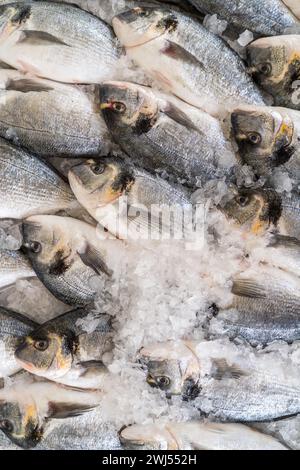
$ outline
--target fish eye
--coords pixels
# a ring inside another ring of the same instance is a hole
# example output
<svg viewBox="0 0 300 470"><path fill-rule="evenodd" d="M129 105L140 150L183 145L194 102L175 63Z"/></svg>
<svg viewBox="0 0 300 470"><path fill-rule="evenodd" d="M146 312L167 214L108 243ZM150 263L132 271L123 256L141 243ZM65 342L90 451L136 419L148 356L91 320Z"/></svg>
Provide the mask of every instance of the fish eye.
<svg viewBox="0 0 300 470"><path fill-rule="evenodd" d="M235 199L238 204L243 207L245 207L249 202L249 197L244 195L240 195L235 198Z"/></svg>
<svg viewBox="0 0 300 470"><path fill-rule="evenodd" d="M91 166L91 170L92 170L94 174L99 175L104 173L106 166L104 163L100 163L100 162L98 163L93 163Z"/></svg>
<svg viewBox="0 0 300 470"><path fill-rule="evenodd" d="M10 420L4 419L0 421L0 428L4 431L12 433L10 432L12 432L14 428L12 422Z"/></svg>
<svg viewBox="0 0 300 470"><path fill-rule="evenodd" d="M170 384L170 379L166 376L159 376L155 379L159 388L163 389L167 388Z"/></svg>
<svg viewBox="0 0 300 470"><path fill-rule="evenodd" d="M266 76L271 74L272 70L272 65L269 63L266 63L259 65L259 67L258 67L260 72L264 75L266 75Z"/></svg>
<svg viewBox="0 0 300 470"><path fill-rule="evenodd" d="M42 247L40 243L36 241L31 241L29 245L29 248L31 252L35 253L39 253L41 251Z"/></svg>
<svg viewBox="0 0 300 470"><path fill-rule="evenodd" d="M121 113L125 112L126 108L125 104L121 102L114 102L113 104L112 102L112 107L116 112Z"/></svg>
<svg viewBox="0 0 300 470"><path fill-rule="evenodd" d="M253 133L249 133L247 137L248 137L248 141L255 145L257 145L262 142L261 141L262 139L260 134L259 133L251 132Z"/></svg>
<svg viewBox="0 0 300 470"><path fill-rule="evenodd" d="M48 340L38 340L34 342L34 347L39 351L44 351L48 348L49 344Z"/></svg>

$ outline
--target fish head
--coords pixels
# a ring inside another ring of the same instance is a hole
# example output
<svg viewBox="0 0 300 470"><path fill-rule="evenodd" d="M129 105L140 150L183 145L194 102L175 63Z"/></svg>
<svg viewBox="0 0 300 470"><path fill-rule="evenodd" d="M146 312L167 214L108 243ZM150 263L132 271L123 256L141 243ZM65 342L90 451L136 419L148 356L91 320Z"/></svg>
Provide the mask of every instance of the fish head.
<svg viewBox="0 0 300 470"><path fill-rule="evenodd" d="M276 225L281 215L282 208L280 196L273 190L261 189L232 189L233 196L221 209L227 217L234 220L239 226L248 225L250 230L253 234L259 234L268 229L271 224Z"/></svg>
<svg viewBox="0 0 300 470"><path fill-rule="evenodd" d="M141 363L147 367L147 383L151 386L164 391L167 397L175 395L182 395L185 400L193 399L197 396L196 389L199 393L198 383L200 371L199 368L199 363L191 351L181 344L177 345L172 342L162 343L164 344L151 345L146 348L142 348L139 354L139 358Z"/></svg>
<svg viewBox="0 0 300 470"><path fill-rule="evenodd" d="M123 46L127 48L140 46L158 38L167 33L175 31L178 25L178 20L175 12L165 8L160 8L141 6L126 11L114 17L112 23L115 33Z"/></svg>
<svg viewBox="0 0 300 470"><path fill-rule="evenodd" d="M250 44L247 48L247 60L249 67L249 71L260 85L266 86L280 80L281 81L284 77L288 60L286 48L284 44L273 44L272 38L262 38Z"/></svg>
<svg viewBox="0 0 300 470"><path fill-rule="evenodd" d="M15 352L15 357L22 367L29 372L49 379L56 379L66 374L71 368L73 360L73 354L76 348L75 343L75 339L72 334L67 331L63 332L59 331L59 328L54 329L46 326L37 329L29 335L23 338L22 342L17 348Z"/></svg>
<svg viewBox="0 0 300 470"><path fill-rule="evenodd" d="M100 107L107 126L114 132L129 129L135 134L139 135L148 132L156 122L158 114L158 106L151 92L144 87L135 84L119 82L105 82L100 87Z"/></svg>
<svg viewBox="0 0 300 470"><path fill-rule="evenodd" d="M40 422L37 408L33 403L21 405L17 402L3 401L5 402L0 402L0 428L11 441L22 448L27 449L35 447L41 440L43 436L43 427Z"/></svg>
<svg viewBox="0 0 300 470"><path fill-rule="evenodd" d="M34 266L35 271L39 274L48 274L59 275L64 273L70 266L72 258L71 255L72 251L71 242L67 233L60 224L55 223L55 219L47 216L32 216L25 220L22 225L23 235L23 248Z"/></svg>
<svg viewBox="0 0 300 470"><path fill-rule="evenodd" d="M243 106L234 110L231 115L232 131L239 148L239 154L243 162L252 166L262 172L279 165L286 163L291 157L295 150L293 144L294 126L293 122L283 110L265 107L249 107Z"/></svg>
<svg viewBox="0 0 300 470"><path fill-rule="evenodd" d="M129 449L148 450L174 450L178 449L177 443L170 433L166 429L155 424L141 425L137 424L133 424L124 428L119 431L119 438L122 445L126 449L131 450Z"/></svg>
<svg viewBox="0 0 300 470"><path fill-rule="evenodd" d="M75 166L70 170L68 175L71 187L76 195L81 195L84 199L88 199L90 204L95 208L100 208L112 203L127 192L130 188L134 181L133 172L129 165L119 158L113 157L108 157L100 161L98 160L89 160L81 164Z"/></svg>
<svg viewBox="0 0 300 470"><path fill-rule="evenodd" d="M15 3L11 2L6 5L2 5L0 8L0 43L6 39L14 32L22 28L22 24L23 26L30 17L31 13L31 8L29 4Z"/></svg>

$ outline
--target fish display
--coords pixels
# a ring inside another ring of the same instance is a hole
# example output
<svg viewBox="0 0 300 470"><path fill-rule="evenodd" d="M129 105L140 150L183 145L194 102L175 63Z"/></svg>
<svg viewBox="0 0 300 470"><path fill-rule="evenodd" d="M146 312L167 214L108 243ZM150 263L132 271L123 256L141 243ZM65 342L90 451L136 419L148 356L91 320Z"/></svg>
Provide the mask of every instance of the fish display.
<svg viewBox="0 0 300 470"><path fill-rule="evenodd" d="M133 162L151 171L163 169L192 185L197 181L205 182L216 177L217 172L226 173L225 162L222 166L222 157L226 154L234 163L234 156L233 151L226 141L219 121L206 113L185 104L177 100L172 100L167 96L153 92L152 89L125 82L108 82L101 85L100 90L100 106L106 123L114 139L122 148Z"/></svg>
<svg viewBox="0 0 300 470"><path fill-rule="evenodd" d="M71 5L40 1L41 2L18 2L1 6L0 13L0 25L2 32L0 46L0 60L14 68L32 75L68 83L99 83L108 76L116 65L118 58L118 54L111 28L99 19L82 10Z"/></svg>
<svg viewBox="0 0 300 470"><path fill-rule="evenodd" d="M98 237L96 228L84 222L66 217L54 216L37 216L26 219L23 224L24 248L38 277L53 295L67 304L80 306L91 304L95 299L102 282L105 289L105 280L110 280L113 275L114 263L118 261L113 258L122 248L118 240L104 240ZM111 249L113 253L109 254Z"/></svg>
<svg viewBox="0 0 300 470"><path fill-rule="evenodd" d="M195 405L199 410L223 421L235 421L244 422L269 420L297 414L300 406L299 393L299 368L288 360L278 360L276 366L272 361L272 354L258 355L247 350L243 352L236 346L229 342L224 343L220 340L207 342L171 341L165 343L150 345L142 349L139 354L142 363L146 365L148 371L147 382L151 385L165 391L167 396L181 395L186 399L193 399ZM289 366L289 375L284 374Z"/></svg>
<svg viewBox="0 0 300 470"><path fill-rule="evenodd" d="M253 75L254 78L265 91L273 97L274 105L286 107L298 110L300 109L299 88L299 70L300 64L299 60L300 46L300 35L287 35L285 36L278 36L258 39L249 45L247 49L247 57L249 66L249 70Z"/></svg>
<svg viewBox="0 0 300 470"><path fill-rule="evenodd" d="M260 92L247 74L242 60L218 37L211 33L191 17L172 10L142 7L127 11L113 18L113 27L116 34L121 43L125 48L128 55L136 64L157 80L166 91L170 92L188 103L216 115L227 106L231 107L236 103L263 105L264 101Z"/></svg>
<svg viewBox="0 0 300 470"><path fill-rule="evenodd" d="M101 376L105 371L105 367L102 361L103 355L112 350L112 333L110 316L105 315L97 316L98 323L94 331L90 332L83 320L87 321L88 310L76 309L49 321L35 329L23 339L22 343L15 351L16 358L20 365L27 371L50 380L54 380L68 385L72 384L84 388L94 388L96 384L101 382Z"/></svg>
<svg viewBox="0 0 300 470"><path fill-rule="evenodd" d="M107 152L109 145L109 136L104 123L97 109L97 105L93 97L78 87L41 79L29 77L19 72L11 70L0 70L0 110L1 114L0 131L1 137L11 140L14 144L19 145L34 153L44 157L75 157L96 156Z"/></svg>
<svg viewBox="0 0 300 470"><path fill-rule="evenodd" d="M189 421L184 423L170 422L164 424L132 425L123 429L120 433L120 440L126 449L141 450L229 450L288 450L285 446L272 437L264 434L241 424L220 423L210 422L205 423L200 421Z"/></svg>

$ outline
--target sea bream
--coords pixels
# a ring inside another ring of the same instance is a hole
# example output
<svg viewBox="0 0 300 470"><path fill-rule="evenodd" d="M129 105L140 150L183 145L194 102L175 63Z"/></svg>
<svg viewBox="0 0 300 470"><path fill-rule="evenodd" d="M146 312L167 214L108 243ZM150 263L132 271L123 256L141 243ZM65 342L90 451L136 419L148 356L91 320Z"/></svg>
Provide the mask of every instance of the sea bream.
<svg viewBox="0 0 300 470"><path fill-rule="evenodd" d="M9 250L0 250L0 290L9 286L13 285L17 280L35 278L36 276L34 271L32 268L30 263L26 257L23 253L19 251Z"/></svg>
<svg viewBox="0 0 300 470"><path fill-rule="evenodd" d="M0 60L12 67L35 76L47 78L57 81L69 83L99 83L110 76L118 60L118 53L112 30L106 23L73 5L42 1L33 2L17 2L0 7Z"/></svg>
<svg viewBox="0 0 300 470"><path fill-rule="evenodd" d="M104 314L94 315L85 309L76 309L76 310L65 313L47 322L35 329L26 336L16 350L15 355L17 361L24 369L36 375L68 385L72 385L82 388L91 388L100 387L103 374L108 373L103 361L104 355L113 349L112 336L111 317ZM91 332L88 328L92 321L95 325Z"/></svg>
<svg viewBox="0 0 300 470"><path fill-rule="evenodd" d="M179 340L155 344L142 348L139 354L140 362L146 366L148 372L147 381L150 385L165 391L167 396L180 395L185 399L193 399L193 405L202 412L222 421L242 422L265 421L298 414L300 409L300 393L299 368L290 358L281 358L277 353L256 353L249 347L236 346L228 340L204 341L200 342L184 341Z"/></svg>
<svg viewBox="0 0 300 470"><path fill-rule="evenodd" d="M92 92L86 92L82 88L43 79L35 78L13 70L0 70L0 135L15 144L24 147L29 151L44 157L77 157L94 156L106 154L110 147L110 137L96 103L96 98Z"/></svg>
<svg viewBox="0 0 300 470"><path fill-rule="evenodd" d="M151 171L163 169L190 185L204 183L218 175L222 176L228 172L228 168L235 163L233 150L225 138L219 121L208 114L185 103L180 100L165 95L150 88L131 83L121 82L105 82L100 87L100 105L103 116L112 136L134 163Z"/></svg>
<svg viewBox="0 0 300 470"><path fill-rule="evenodd" d="M210 32L195 19L182 13L170 9L160 8L140 7L125 12L113 18L113 27L116 34L121 43L125 48L128 57L159 83L166 91L170 92L190 104L216 115L223 109L242 103L262 105L264 101L260 92L247 73L243 62L237 54L227 46L223 40Z"/></svg>

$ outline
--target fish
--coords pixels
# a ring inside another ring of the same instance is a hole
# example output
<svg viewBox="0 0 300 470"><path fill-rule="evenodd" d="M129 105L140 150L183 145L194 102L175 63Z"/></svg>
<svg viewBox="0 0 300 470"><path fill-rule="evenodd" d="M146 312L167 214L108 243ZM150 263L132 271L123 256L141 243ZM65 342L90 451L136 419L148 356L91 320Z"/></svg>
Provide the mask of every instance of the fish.
<svg viewBox="0 0 300 470"><path fill-rule="evenodd" d="M121 443L125 449L142 450L288 450L286 446L273 437L241 424L235 423L227 423L205 422L195 420L183 422L174 422L146 424L134 424L123 429L119 434Z"/></svg>
<svg viewBox="0 0 300 470"><path fill-rule="evenodd" d="M251 43L247 48L247 60L249 67L249 71L252 75L254 79L268 94L272 96L275 106L277 106L300 110L299 85L300 57L300 35L290 34L292 35L277 36L266 38L261 38Z"/></svg>
<svg viewBox="0 0 300 470"><path fill-rule="evenodd" d="M86 92L82 88L42 79L31 77L14 70L0 70L0 136L24 148L33 153L45 158L58 157L91 157L106 154L110 147L110 139L104 121L98 111L94 96Z"/></svg>
<svg viewBox="0 0 300 470"><path fill-rule="evenodd" d="M215 14L237 27L240 32L248 30L254 33L258 36L272 36L282 34L289 28L298 26L299 22L293 13L283 4L281 0L270 0L254 1L248 2L244 0L240 1L232 0L222 1L224 0L188 0L204 14Z"/></svg>
<svg viewBox="0 0 300 470"><path fill-rule="evenodd" d="M275 353L267 352L256 353L249 347L242 347L234 344L227 339L211 341L170 341L163 343L151 344L139 351L139 359L142 365L146 367L148 384L165 391L167 398L177 394L185 400L192 400L191 404L203 414L222 421L241 422L266 421L298 414L300 407L300 398L299 367L288 358L284 358Z"/></svg>
<svg viewBox="0 0 300 470"><path fill-rule="evenodd" d="M133 9L115 16L112 22L114 30L128 57L137 65L158 82L161 87L184 101L209 113L217 116L227 108L239 103L263 105L265 100L247 72L243 62L237 54L227 46L223 40L210 32L195 19L189 16L171 9L144 7Z"/></svg>
<svg viewBox="0 0 300 470"><path fill-rule="evenodd" d="M117 157L107 157L101 161L89 160L79 165L74 166L69 172L69 179L70 185L77 199L96 220L109 231L119 238L126 239L140 238L144 239L154 238L154 234L161 236L181 228L182 218L176 218L182 214L184 209L190 207L189 195L184 189L169 183L158 176L148 173L142 169L136 168ZM162 215L163 209L167 212L166 217ZM174 220L171 218L174 213ZM160 214L163 218L160 221Z"/></svg>
<svg viewBox="0 0 300 470"><path fill-rule="evenodd" d="M300 18L300 6L298 0L283 0L283 1L286 5L299 20Z"/></svg>
<svg viewBox="0 0 300 470"><path fill-rule="evenodd" d="M222 158L225 154L230 161L234 163L234 156L233 149L227 144L219 121L208 114L201 111L178 100L172 100L167 96L146 87L124 82L104 82L100 87L100 106L104 118L113 138L134 163L150 171L163 169L181 180L185 180L185 184L193 186L197 182L203 184L209 180L216 178L219 169L220 177L228 170L222 162Z"/></svg>
<svg viewBox="0 0 300 470"><path fill-rule="evenodd" d="M289 175L297 181L300 176L300 148L299 144L300 128L300 114L298 111L285 108L275 107L252 107L242 106L235 109L231 114L232 134L238 146L238 154L242 163L252 166L258 175L269 175L275 167L282 166L286 169Z"/></svg>
<svg viewBox="0 0 300 470"><path fill-rule="evenodd" d="M68 385L74 385L81 388L94 388L99 385L103 374L107 371L103 363L104 354L109 352L113 349L112 338L111 317L105 314L89 317L89 311L85 309L77 309L65 313L47 322L36 328L24 337L22 343L15 349L15 358L22 368L33 374ZM96 321L95 328L91 332L86 322Z"/></svg>
<svg viewBox="0 0 300 470"><path fill-rule="evenodd" d="M100 19L72 5L62 4L54 2L29 2L14 2L16 3L0 6L0 60L17 69L35 76L67 83L99 83L110 76L116 66L119 56L111 28Z"/></svg>
<svg viewBox="0 0 300 470"><path fill-rule="evenodd" d="M56 213L60 211L72 212L79 206L71 190L68 185L61 177L58 173L42 160L26 151L15 146L0 137L0 193L1 197L0 210L0 218L9 218L20 219L28 217L35 214L43 214Z"/></svg>
<svg viewBox="0 0 300 470"><path fill-rule="evenodd" d="M0 306L0 346L1 354L0 373L0 377L7 377L16 373L22 368L15 358L14 354L17 347L22 342L22 337L30 332L38 326L36 322L29 319L25 316Z"/></svg>
<svg viewBox="0 0 300 470"><path fill-rule="evenodd" d="M54 419L62 419L81 415L92 410L101 403L101 396L100 392L93 390L82 390L78 388L64 386L57 383L39 379L26 373L15 379L13 383L6 386L0 390L0 430L14 443L18 446L24 449L28 449L36 447L43 439L49 420Z"/></svg>
<svg viewBox="0 0 300 470"><path fill-rule="evenodd" d="M23 247L38 277L51 293L60 300L68 305L83 306L91 304L101 292L107 292L107 284L112 281L113 272L123 251L122 243L114 239L105 239L103 232L84 222L67 217L55 216L34 216L23 221Z"/></svg>
<svg viewBox="0 0 300 470"><path fill-rule="evenodd" d="M14 284L17 280L35 278L36 276L30 264L30 263L21 251L7 250L0 250L0 292L5 288Z"/></svg>

